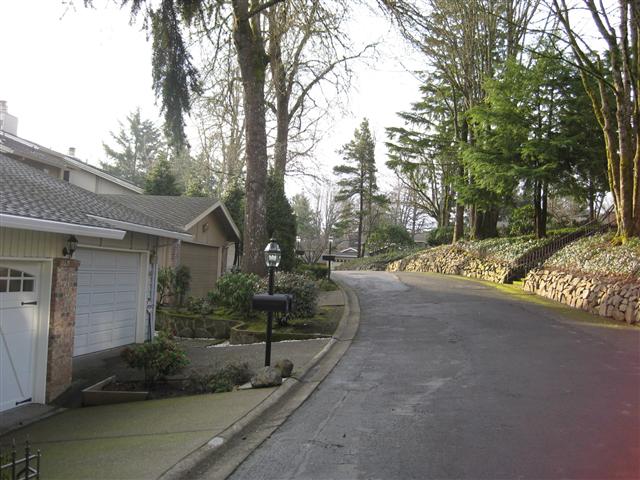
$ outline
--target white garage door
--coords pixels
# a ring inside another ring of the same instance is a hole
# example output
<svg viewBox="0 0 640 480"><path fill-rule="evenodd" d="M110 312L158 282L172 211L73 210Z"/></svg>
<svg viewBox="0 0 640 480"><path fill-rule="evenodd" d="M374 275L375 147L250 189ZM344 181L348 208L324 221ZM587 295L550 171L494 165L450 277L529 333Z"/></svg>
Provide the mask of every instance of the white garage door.
<svg viewBox="0 0 640 480"><path fill-rule="evenodd" d="M135 341L138 312L140 269L140 254L135 253L79 248L73 257L80 261L78 276L74 355L90 353L128 344Z"/></svg>
<svg viewBox="0 0 640 480"><path fill-rule="evenodd" d="M34 380L35 356L35 350L38 327L38 283L40 275L40 264L32 264L11 263L0 261L0 412L32 400Z"/></svg>

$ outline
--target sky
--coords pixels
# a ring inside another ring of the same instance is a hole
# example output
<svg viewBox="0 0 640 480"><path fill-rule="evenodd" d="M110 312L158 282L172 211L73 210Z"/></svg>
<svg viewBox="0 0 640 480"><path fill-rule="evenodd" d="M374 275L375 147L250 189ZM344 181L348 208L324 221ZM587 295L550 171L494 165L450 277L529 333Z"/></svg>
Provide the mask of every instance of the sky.
<svg viewBox="0 0 640 480"><path fill-rule="evenodd" d="M159 108L151 87L151 46L139 22L131 24L127 9L122 10L111 0L94 0L94 8L85 8L81 0L71 3L67 0L1 0L0 5L0 55L2 72L0 76L0 99L8 102L9 113L18 117L18 136L64 153L71 147L76 148L76 156L94 165L105 160L102 143L109 143L110 131L117 131L127 114L139 107L144 117L161 123ZM341 160L336 150L351 139L354 131L364 117L368 117L376 139L376 158L380 173L380 184L387 188L393 184L393 175L385 167L385 127L397 125L396 112L409 109L412 102L419 99L419 82L407 69L419 69L420 61L389 24L378 12L361 8L348 26L348 32L356 45L380 41L377 60L366 65L361 63L355 66L355 77L349 97L342 100L348 113L337 115L318 146L316 156L324 174L330 175L331 168ZM306 180L299 178L287 182L288 195L304 190Z"/></svg>

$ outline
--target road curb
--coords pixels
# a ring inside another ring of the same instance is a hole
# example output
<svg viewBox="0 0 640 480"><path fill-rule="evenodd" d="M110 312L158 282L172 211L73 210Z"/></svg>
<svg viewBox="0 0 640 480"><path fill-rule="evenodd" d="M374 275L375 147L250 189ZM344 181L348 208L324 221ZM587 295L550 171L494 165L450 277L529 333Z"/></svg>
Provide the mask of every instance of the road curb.
<svg viewBox="0 0 640 480"><path fill-rule="evenodd" d="M209 479L218 478L222 479L228 477L241 463L311 395L317 386L332 370L345 353L356 334L360 323L360 312L359 303L354 291L343 283L337 280L345 299L344 310L339 324L329 343L306 364L304 370L296 377L291 377L253 409L222 432L194 451L184 457L159 477L163 480L171 480L200 478L206 472ZM231 451L234 446L239 446L237 453L226 458L224 454Z"/></svg>

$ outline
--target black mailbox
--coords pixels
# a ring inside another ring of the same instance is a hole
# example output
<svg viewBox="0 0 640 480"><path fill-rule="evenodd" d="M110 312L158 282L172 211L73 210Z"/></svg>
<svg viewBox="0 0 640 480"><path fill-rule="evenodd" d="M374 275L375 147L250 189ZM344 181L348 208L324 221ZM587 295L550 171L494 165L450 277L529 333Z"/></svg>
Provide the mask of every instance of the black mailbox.
<svg viewBox="0 0 640 480"><path fill-rule="evenodd" d="M252 299L252 308L255 310L269 312L275 312L290 313L292 310L293 295L289 294L275 294L271 295L267 294L255 294Z"/></svg>
<svg viewBox="0 0 640 480"><path fill-rule="evenodd" d="M326 255L322 255L322 260L327 261L335 261L336 257L335 255L331 255L325 254Z"/></svg>

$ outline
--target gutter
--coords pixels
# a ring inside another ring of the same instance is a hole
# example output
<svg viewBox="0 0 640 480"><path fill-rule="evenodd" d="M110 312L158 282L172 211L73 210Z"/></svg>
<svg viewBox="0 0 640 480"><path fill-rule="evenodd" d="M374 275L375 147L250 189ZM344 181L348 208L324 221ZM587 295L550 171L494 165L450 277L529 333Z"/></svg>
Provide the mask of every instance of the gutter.
<svg viewBox="0 0 640 480"><path fill-rule="evenodd" d="M114 229L63 222L5 214L0 213L0 226L3 227L56 233L80 235L90 237L104 238L120 240L126 235L126 231L118 229Z"/></svg>
<svg viewBox="0 0 640 480"><path fill-rule="evenodd" d="M193 241L193 236L190 234L177 232L154 227L151 227L128 222L88 214L89 217L108 223L117 228L120 228L128 231L152 235L180 240L189 241Z"/></svg>

